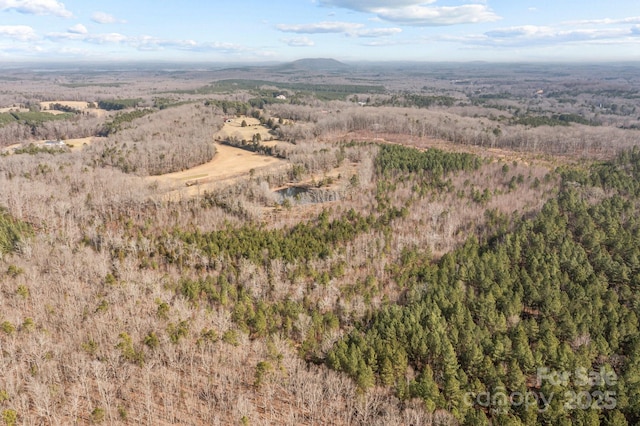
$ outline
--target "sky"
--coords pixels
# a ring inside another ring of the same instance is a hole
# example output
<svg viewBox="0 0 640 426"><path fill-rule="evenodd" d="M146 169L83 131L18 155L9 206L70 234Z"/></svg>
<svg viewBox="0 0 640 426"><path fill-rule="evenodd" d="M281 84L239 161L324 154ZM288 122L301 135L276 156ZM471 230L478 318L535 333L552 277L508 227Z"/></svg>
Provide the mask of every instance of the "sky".
<svg viewBox="0 0 640 426"><path fill-rule="evenodd" d="M640 61L640 0L270 0L0 0L0 62L49 61L129 61L133 60L244 63L282 62L305 58L332 58L343 61L480 61L498 62L583 61Z"/></svg>

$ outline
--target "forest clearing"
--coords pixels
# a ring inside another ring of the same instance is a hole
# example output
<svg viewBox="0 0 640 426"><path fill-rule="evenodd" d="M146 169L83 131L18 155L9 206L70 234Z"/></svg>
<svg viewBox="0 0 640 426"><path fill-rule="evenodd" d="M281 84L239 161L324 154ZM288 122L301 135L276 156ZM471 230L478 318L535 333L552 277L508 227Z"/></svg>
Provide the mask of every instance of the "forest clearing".
<svg viewBox="0 0 640 426"><path fill-rule="evenodd" d="M262 155L242 149L223 144L215 144L215 155L212 160L205 164L199 165L187 170L175 172L155 177L151 179L169 183L177 183L188 186L196 185L201 186L201 189L206 190L208 185L214 187L227 180L243 176L248 176L251 171L260 171L263 169L283 165L286 161L276 158Z"/></svg>
<svg viewBox="0 0 640 426"><path fill-rule="evenodd" d="M285 160L270 156L265 156L255 152L221 143L215 143L215 155L211 161L186 170L166 174L152 178L160 182L172 184L184 185L188 187L196 186L196 188L176 190L183 194L197 194L218 187L231 179L247 176L251 173L260 172L276 167L281 167L286 164ZM215 140L226 140L233 135L241 140L251 139L255 134L260 133L268 135L267 130L256 118L239 117L234 119L227 119L222 127L214 136ZM275 147L279 141L259 142L263 145ZM245 128L241 126L242 120L249 123Z"/></svg>

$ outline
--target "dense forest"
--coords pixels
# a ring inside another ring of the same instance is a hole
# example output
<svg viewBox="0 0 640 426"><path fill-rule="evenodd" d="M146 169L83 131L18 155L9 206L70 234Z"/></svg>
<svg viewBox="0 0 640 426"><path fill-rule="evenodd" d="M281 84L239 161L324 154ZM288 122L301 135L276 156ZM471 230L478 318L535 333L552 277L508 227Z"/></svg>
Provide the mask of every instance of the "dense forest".
<svg viewBox="0 0 640 426"><path fill-rule="evenodd" d="M314 75L302 84L275 69L255 72L251 80L228 76L242 71L162 73L117 72L59 81L42 77L23 87L17 84L1 93L0 154L0 424L37 424L538 425L632 425L640 423L640 152L632 95L590 86L595 77L585 73L585 92L568 93L562 79L532 75L513 80L478 67L470 84L447 80L462 71L414 71L403 86L390 70L387 87L376 84L379 74ZM551 86L546 96L529 94L541 83Z"/></svg>
<svg viewBox="0 0 640 426"><path fill-rule="evenodd" d="M638 320L640 272L640 229L637 192L640 151L623 153L616 161L583 171L562 170L562 188L556 199L550 200L535 218L518 220L513 231L498 234L482 245L474 237L432 266L420 251L406 252L402 263L393 273L398 281L405 276L418 277L408 288L411 295L403 306L393 305L366 316L353 332L336 344L327 355L327 364L352 376L363 390L377 384L392 386L400 399L422 398L429 407L450 410L465 424L488 424L488 419L503 424L596 424L601 420L608 424L635 424L640 420L637 398L640 394ZM564 383L555 383L538 377L540 366L571 374ZM518 404L510 399L514 395L532 395L534 404ZM502 398L479 400L476 395L501 389ZM576 375L579 371L597 374L593 384ZM600 199L591 199L594 189L600 190ZM603 381L608 373L616 377L609 382ZM406 379L408 368L414 377Z"/></svg>

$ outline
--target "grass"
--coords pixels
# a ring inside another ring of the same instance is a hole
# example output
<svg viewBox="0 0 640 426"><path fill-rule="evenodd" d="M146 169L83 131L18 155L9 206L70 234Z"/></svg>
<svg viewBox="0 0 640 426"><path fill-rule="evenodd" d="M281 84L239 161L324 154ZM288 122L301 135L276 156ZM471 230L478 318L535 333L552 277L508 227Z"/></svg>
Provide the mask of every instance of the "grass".
<svg viewBox="0 0 640 426"><path fill-rule="evenodd" d="M179 180L183 181L188 180L197 179L209 176L210 175L206 173L202 173L202 174L193 175L182 177Z"/></svg>
<svg viewBox="0 0 640 426"><path fill-rule="evenodd" d="M6 125L16 121L16 118L10 113L0 113L0 127L2 127Z"/></svg>

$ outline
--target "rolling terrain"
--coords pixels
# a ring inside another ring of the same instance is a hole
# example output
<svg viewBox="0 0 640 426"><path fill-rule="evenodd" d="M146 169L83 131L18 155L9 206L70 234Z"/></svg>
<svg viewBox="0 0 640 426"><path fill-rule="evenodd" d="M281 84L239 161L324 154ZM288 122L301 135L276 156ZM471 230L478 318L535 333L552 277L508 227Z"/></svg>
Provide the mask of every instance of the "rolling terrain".
<svg viewBox="0 0 640 426"><path fill-rule="evenodd" d="M328 59L307 59L292 63L242 67L174 65L49 70L7 69L0 97L0 247L0 420L6 424L502 425L571 424L631 425L640 422L640 296L640 225L638 73L636 64L574 66L561 64L345 64ZM44 140L63 142L63 148L44 145ZM63 114L48 113L54 103Z"/></svg>

